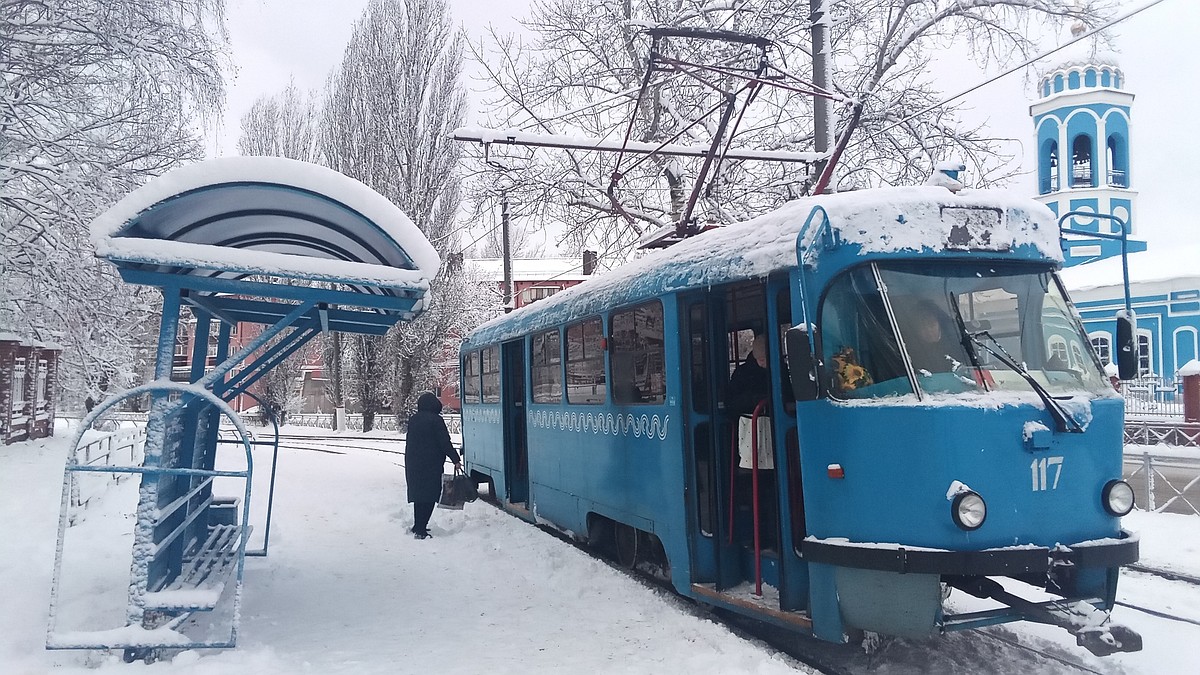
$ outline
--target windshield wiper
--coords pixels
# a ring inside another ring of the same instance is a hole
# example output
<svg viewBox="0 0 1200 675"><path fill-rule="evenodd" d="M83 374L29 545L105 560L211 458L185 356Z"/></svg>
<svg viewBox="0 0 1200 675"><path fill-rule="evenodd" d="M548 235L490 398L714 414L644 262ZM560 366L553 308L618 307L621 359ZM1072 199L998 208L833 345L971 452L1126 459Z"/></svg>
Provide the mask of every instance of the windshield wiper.
<svg viewBox="0 0 1200 675"><path fill-rule="evenodd" d="M979 331L974 333L964 330L964 346L968 347L967 341L979 346L1009 368L1020 375L1033 389L1043 401L1055 420L1059 431L1075 433L1082 433L1084 428L1062 405L1059 401L1052 397L1048 391L1021 365L1012 358L995 337L986 330ZM983 341L980 336L987 338L991 344Z"/></svg>

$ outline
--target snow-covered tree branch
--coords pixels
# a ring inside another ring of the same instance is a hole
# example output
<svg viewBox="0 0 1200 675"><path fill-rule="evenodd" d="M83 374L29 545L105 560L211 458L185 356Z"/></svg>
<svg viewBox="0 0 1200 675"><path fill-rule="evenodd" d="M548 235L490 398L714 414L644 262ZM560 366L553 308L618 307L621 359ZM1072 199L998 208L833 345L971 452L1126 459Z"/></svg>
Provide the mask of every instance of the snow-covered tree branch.
<svg viewBox="0 0 1200 675"><path fill-rule="evenodd" d="M679 136L686 142L709 143L715 124L691 124L720 101L721 92L699 84L684 67L664 68L653 75L646 97L635 104L652 42L640 29L645 25L733 31L772 39L768 57L783 70L809 79L812 47L807 3L776 0L733 2L698 0L548 0L535 5L524 25L536 35L528 44L509 36L493 35L490 44L470 45L492 97L486 101L491 127L620 140L633 116L632 140L662 142ZM939 159L962 158L980 186L1006 179L1002 141L961 122L955 104L936 106L943 93L930 76L930 58L952 44L963 45L979 64L1000 63L1034 52L1039 29L1079 21L1095 26L1112 8L1112 0L829 0L834 90L840 96L837 135L849 134L849 144L839 164L838 189L921 182ZM647 221L675 222L697 174L698 160L655 158L635 166L628 158L617 168L614 155L567 150L536 150L532 159L513 170L472 181L470 197L474 203L494 193L499 182L541 219L566 226L561 244L570 251L599 247L625 258ZM725 161L698 205L697 220L723 222L750 217L810 190L814 179L801 165ZM813 150L813 109L811 95L798 90L763 89L736 133L734 147L804 151ZM754 67L758 54L733 43L672 37L663 40L659 52L683 61L728 69L709 78L718 89L735 93L745 82L729 71ZM863 106L858 128L846 129L853 105ZM612 172L622 173L615 183L620 209L608 197ZM932 107L931 112L909 119L905 116ZM545 186L561 186L556 195Z"/></svg>
<svg viewBox="0 0 1200 675"><path fill-rule="evenodd" d="M123 284L110 267L91 258L86 228L92 218L150 177L202 155L196 122L216 112L223 100L224 0L125 0L116 3L99 0L0 0L0 213L0 327L64 345L63 385L79 399L95 391L102 375L117 388L131 383L138 365L138 347L145 339L140 327L153 322L154 303L144 291Z"/></svg>

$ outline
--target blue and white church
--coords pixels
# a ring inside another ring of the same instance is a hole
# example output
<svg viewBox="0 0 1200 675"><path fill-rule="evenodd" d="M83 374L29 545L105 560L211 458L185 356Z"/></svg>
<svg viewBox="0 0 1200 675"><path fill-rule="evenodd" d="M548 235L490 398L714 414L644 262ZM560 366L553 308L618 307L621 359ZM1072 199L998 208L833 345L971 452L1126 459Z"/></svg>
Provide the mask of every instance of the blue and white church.
<svg viewBox="0 0 1200 675"><path fill-rule="evenodd" d="M1042 74L1038 82L1039 98L1030 108L1037 136L1038 160L1038 199L1058 215L1073 212L1109 214L1126 223L1131 235L1136 231L1135 201L1137 193L1131 188L1130 157L1130 118L1134 95L1124 89L1124 75L1114 57L1076 43L1062 62ZM1119 241L1087 237L1073 240L1064 250L1066 267L1120 254ZM1114 220L1076 216L1063 224L1074 230L1120 235L1120 226ZM1138 241L1132 248L1144 250L1145 244Z"/></svg>
<svg viewBox="0 0 1200 675"><path fill-rule="evenodd" d="M1120 222L1101 217L1087 217L1088 213L1114 215L1127 225L1129 252L1135 253L1146 250L1147 243L1137 239L1137 195L1131 161L1132 151L1131 121L1134 95L1126 89L1126 80L1115 56L1087 47L1085 40L1071 46L1059 64L1044 71L1038 81L1038 98L1030 107L1037 138L1037 198L1057 214L1084 212L1065 221L1062 227L1086 233L1120 235ZM1131 306L1136 316L1140 375L1172 381L1179 368L1200 354L1200 275L1131 282ZM1070 289L1095 350L1104 364L1111 363L1116 327L1115 314L1125 306L1123 281L1118 277L1102 286ZM1064 238L1064 265L1069 267L1121 255L1120 241L1081 234Z"/></svg>

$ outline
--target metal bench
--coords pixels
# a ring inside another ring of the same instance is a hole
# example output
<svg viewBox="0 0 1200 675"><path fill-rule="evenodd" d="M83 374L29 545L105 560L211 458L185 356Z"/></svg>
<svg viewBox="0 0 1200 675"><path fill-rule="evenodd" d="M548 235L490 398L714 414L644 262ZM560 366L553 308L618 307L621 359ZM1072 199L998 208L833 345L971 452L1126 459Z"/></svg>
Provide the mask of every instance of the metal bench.
<svg viewBox="0 0 1200 675"><path fill-rule="evenodd" d="M192 553L185 557L181 571L172 583L160 590L145 593L145 609L172 612L210 611L215 608L223 592L231 572L236 568L242 528L236 524L219 524L209 526L207 539ZM248 537L251 529L248 525L244 533Z"/></svg>

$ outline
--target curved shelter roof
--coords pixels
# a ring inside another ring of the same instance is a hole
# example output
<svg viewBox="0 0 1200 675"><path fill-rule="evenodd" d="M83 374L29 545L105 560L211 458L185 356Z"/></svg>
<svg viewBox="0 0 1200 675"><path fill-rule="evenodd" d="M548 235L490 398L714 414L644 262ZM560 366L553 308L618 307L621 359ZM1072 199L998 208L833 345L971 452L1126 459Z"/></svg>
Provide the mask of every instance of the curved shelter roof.
<svg viewBox="0 0 1200 675"><path fill-rule="evenodd" d="M310 163L275 157L232 157L206 161L173 170L129 194L92 223L91 232L97 255L117 265L126 281L156 285L171 285L211 294L273 295L260 285L251 290L228 284L252 275L324 283L315 285L305 297L320 297L322 288L333 291L343 284L352 290L336 292L328 301L386 310L399 308L380 301L386 298L407 299L406 319L421 311L431 281L441 264L440 258L426 238L403 212L369 187L336 171ZM287 291L274 297L296 297Z"/></svg>

